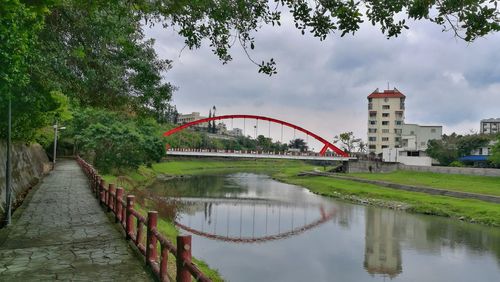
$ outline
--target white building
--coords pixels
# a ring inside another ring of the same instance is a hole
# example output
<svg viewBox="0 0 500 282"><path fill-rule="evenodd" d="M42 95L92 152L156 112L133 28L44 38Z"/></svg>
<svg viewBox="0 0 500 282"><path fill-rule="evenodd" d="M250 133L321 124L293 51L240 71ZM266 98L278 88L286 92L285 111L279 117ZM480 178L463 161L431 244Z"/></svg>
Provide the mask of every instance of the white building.
<svg viewBox="0 0 500 282"><path fill-rule="evenodd" d="M495 134L500 132L500 118L491 118L489 119L485 119L481 120L480 125L480 133L483 134Z"/></svg>
<svg viewBox="0 0 500 282"><path fill-rule="evenodd" d="M402 128L401 143L401 148L389 148L383 149L383 161L390 162L399 162L408 165L431 166L433 161L425 152L429 140L440 140L442 137L442 126L423 126L416 124L404 124Z"/></svg>
<svg viewBox="0 0 500 282"><path fill-rule="evenodd" d="M178 124L184 124L198 120L207 118L208 117L201 116L199 112L193 112L189 114L179 114L177 121ZM202 124L195 125L198 127L208 127L208 123L200 123Z"/></svg>
<svg viewBox="0 0 500 282"><path fill-rule="evenodd" d="M228 135L236 137L243 136L243 130L239 128L234 128L228 131L227 132Z"/></svg>
<svg viewBox="0 0 500 282"><path fill-rule="evenodd" d="M383 149L394 148L399 148L401 144L402 127L404 122L405 98L405 95L395 88L392 90L385 90L381 92L377 89L369 95L367 96L368 102L368 152L378 154L382 153Z"/></svg>

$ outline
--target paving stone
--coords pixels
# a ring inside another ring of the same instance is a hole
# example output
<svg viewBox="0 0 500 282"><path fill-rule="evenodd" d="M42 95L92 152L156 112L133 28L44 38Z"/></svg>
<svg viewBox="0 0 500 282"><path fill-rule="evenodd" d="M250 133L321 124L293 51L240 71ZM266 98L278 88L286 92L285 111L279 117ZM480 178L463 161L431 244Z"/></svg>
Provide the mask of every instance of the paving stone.
<svg viewBox="0 0 500 282"><path fill-rule="evenodd" d="M18 220L13 225L8 227L8 237L0 247L0 281L87 281L91 280L100 281L154 281L145 269L141 260L137 258L119 231L114 228L90 190L85 176L74 160L63 160L58 163L55 170L43 180L34 193Z"/></svg>

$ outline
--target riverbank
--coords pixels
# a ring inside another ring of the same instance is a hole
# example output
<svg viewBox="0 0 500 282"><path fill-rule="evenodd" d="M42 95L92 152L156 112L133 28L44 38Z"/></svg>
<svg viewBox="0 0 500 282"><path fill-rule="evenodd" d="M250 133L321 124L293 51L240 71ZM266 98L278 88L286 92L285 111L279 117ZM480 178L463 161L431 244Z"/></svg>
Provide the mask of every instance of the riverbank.
<svg viewBox="0 0 500 282"><path fill-rule="evenodd" d="M144 187L159 175L166 175L170 177L177 177L201 174L226 173L241 171L262 171L269 174L274 178L280 181L305 187L314 193L325 196L332 197L355 203L405 210L410 212L449 217L465 221L493 226L500 226L500 205L472 199L460 199L444 196L430 195L418 192L402 191L375 185L321 176L298 176L299 172L322 168L299 161L285 160L239 160L225 159L221 160L180 158L160 163L153 164L152 168L142 168L126 177L122 177L124 182L129 181L136 187ZM445 186L451 190L466 190L473 186L476 193L498 193L495 189L495 180L490 177L472 176L449 176L436 175L433 182L433 176L424 174L418 179L419 172L411 172L418 181L424 182L431 187L435 182L438 188ZM395 182L402 178L407 183L413 183L409 176L392 177ZM359 175L361 177L387 177L386 174L371 174L367 176Z"/></svg>

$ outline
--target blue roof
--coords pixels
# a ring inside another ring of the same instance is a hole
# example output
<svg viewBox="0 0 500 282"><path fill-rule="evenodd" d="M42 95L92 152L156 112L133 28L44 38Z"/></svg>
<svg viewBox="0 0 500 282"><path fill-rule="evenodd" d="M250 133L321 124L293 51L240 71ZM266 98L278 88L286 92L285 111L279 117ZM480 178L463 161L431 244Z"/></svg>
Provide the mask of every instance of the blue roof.
<svg viewBox="0 0 500 282"><path fill-rule="evenodd" d="M485 155L469 155L471 156L465 156L458 159L461 161L487 161L489 156Z"/></svg>

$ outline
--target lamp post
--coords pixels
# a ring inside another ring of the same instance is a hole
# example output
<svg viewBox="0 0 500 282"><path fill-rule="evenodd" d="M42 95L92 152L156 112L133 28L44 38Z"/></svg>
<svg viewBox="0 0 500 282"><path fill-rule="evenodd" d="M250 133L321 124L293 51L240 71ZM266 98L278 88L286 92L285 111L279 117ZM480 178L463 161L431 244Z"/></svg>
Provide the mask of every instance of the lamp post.
<svg viewBox="0 0 500 282"><path fill-rule="evenodd" d="M9 94L8 111L8 128L7 147L6 170L6 212L5 225L10 225L11 221L11 202L12 204L11 197L11 142L11 134L12 124L11 126L12 120L11 97Z"/></svg>
<svg viewBox="0 0 500 282"><path fill-rule="evenodd" d="M53 127L54 127L54 133L55 131L54 140L53 157L53 168L55 168L56 162L57 147L58 135L58 129L63 130L66 128L64 127L59 127L57 118Z"/></svg>

